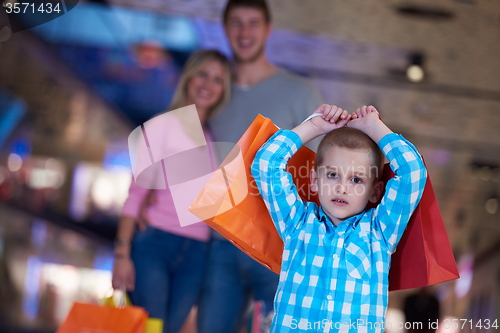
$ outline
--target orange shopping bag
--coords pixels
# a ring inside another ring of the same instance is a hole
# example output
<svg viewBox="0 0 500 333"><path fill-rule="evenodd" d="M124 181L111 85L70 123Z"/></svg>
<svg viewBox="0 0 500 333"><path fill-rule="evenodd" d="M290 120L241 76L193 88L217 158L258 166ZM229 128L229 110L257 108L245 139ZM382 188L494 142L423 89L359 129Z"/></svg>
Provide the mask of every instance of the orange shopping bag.
<svg viewBox="0 0 500 333"><path fill-rule="evenodd" d="M104 298L99 302L103 304L102 305L110 307L118 307L120 308L133 306L124 288L119 291L121 292L116 295L116 291L112 296ZM149 317L146 321L144 325L144 331L141 333L163 333L163 320L158 318L153 318Z"/></svg>
<svg viewBox="0 0 500 333"><path fill-rule="evenodd" d="M278 234L258 190L250 171L251 165L257 151L278 129L270 120L259 115L250 126L239 141L235 149L225 160L190 207L190 211L253 258L276 273L280 272L283 243ZM421 202L414 213L392 260L389 289L394 290L419 287L449 280L459 277L455 262L433 190L428 178ZM300 195L303 200L319 203L316 194L309 192L309 171L314 165L315 153L303 145L289 161L288 166ZM385 182L394 175L387 164L384 176ZM242 191L248 187L248 193L242 200L234 200Z"/></svg>
<svg viewBox="0 0 500 333"><path fill-rule="evenodd" d="M67 317L55 333L73 333L77 332L96 333L100 333L104 332L109 333L143 333L145 324L149 314L142 308L134 306L130 306L122 308L118 308L93 304L75 302Z"/></svg>
<svg viewBox="0 0 500 333"><path fill-rule="evenodd" d="M283 245L258 190L249 168L257 151L278 129L269 119L259 115L250 126L227 157L189 208L191 212L221 234L251 257L276 273L280 272ZM294 170L303 177L297 179L299 192L305 200L317 200L315 196L308 196L309 172L315 157L315 153L306 147L302 147L289 162L289 168Z"/></svg>

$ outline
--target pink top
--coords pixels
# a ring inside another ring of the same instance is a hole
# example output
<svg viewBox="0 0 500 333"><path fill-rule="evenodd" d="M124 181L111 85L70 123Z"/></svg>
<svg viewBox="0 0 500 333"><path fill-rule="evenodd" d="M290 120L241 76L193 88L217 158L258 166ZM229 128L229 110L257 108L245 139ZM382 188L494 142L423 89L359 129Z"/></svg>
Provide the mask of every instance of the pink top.
<svg viewBox="0 0 500 333"><path fill-rule="evenodd" d="M151 226L174 234L202 241L208 241L210 233L209 227L204 222L181 227L174 205L171 193L169 189L155 189L156 199L156 203L146 208L146 215ZM123 208L122 214L138 219L141 206L143 201L151 190L142 188L137 185L133 178L132 183L130 187L129 194Z"/></svg>
<svg viewBox="0 0 500 333"><path fill-rule="evenodd" d="M146 208L145 214L151 226L170 233L201 241L208 241L210 234L210 228L203 222L182 226L176 211L171 191L168 187L165 189L146 189L137 185L136 181L133 177L129 191L129 195L123 206L122 214L137 219L139 216L142 204L150 191L155 191L156 201L157 202ZM149 139L147 146L150 151L156 149L154 145L158 143L163 146L162 150L171 152L174 154L192 149L196 144L182 131L182 127L174 117L168 118L168 129L165 128L165 123L163 123L163 131L170 132L167 136L160 133L151 126L145 125L146 133ZM208 144L213 141L209 133L204 130L205 139ZM191 163L181 163L186 165L186 171L189 171L189 164L194 165ZM170 136L170 140L166 140L168 136ZM174 136L174 141L170 135Z"/></svg>

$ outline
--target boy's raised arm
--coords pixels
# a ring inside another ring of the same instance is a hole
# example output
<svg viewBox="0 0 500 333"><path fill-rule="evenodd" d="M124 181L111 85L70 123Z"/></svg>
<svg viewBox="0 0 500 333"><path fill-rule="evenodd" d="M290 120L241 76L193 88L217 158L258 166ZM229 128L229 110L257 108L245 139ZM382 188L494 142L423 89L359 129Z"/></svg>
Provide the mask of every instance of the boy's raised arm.
<svg viewBox="0 0 500 333"><path fill-rule="evenodd" d="M387 182L384 196L374 212L375 221L377 221L378 229L386 244L388 252L394 252L411 216L419 202L425 186L427 174L422 158L414 146L400 135L392 132L380 119L374 107L363 107L351 115L352 119L347 126L362 130L367 134L377 143L388 160L395 176Z"/></svg>
<svg viewBox="0 0 500 333"><path fill-rule="evenodd" d="M310 119L292 130L280 130L263 145L257 153L252 166L252 173L264 201L278 232L283 240L296 230L306 209L293 182L292 175L286 171L287 162L302 145L315 138L333 129L344 126L351 117L347 112L337 107L324 104L314 112L322 115Z"/></svg>
<svg viewBox="0 0 500 333"><path fill-rule="evenodd" d="M293 182L292 175L286 171L287 163L292 156L302 145L301 140L297 134L289 130L279 130L276 134L271 137L258 151L254 159L251 170L261 196L281 238L285 241L294 230L296 230L299 224L300 218L305 211L305 206L301 199Z"/></svg>

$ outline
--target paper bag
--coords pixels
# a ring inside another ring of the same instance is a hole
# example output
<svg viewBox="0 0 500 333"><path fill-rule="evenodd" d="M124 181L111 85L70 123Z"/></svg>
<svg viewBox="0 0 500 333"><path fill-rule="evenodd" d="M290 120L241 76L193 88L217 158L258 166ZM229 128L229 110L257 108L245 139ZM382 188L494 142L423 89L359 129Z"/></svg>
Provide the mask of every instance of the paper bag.
<svg viewBox="0 0 500 333"><path fill-rule="evenodd" d="M251 174L250 168L257 151L278 129L270 120L259 115L250 126L235 146L241 150L229 155L190 207L190 211L204 221L251 257L276 273L280 272L283 243L276 230ZM420 287L457 278L459 277L455 262L429 177L421 201L414 213L393 257L389 278L389 290L395 290ZM300 195L303 200L319 203L316 194L309 192L309 171L314 165L315 153L303 145L289 161L288 166ZM248 195L240 201L233 200L243 188L248 188ZM239 153L243 156L243 161L226 169ZM385 171L385 182L394 175L387 164Z"/></svg>
<svg viewBox="0 0 500 333"><path fill-rule="evenodd" d="M96 333L100 332L133 333L143 333L148 314L143 308L132 306L120 308L75 302L66 319L55 333L72 333L79 332Z"/></svg>
<svg viewBox="0 0 500 333"><path fill-rule="evenodd" d="M257 151L278 129L271 120L259 115L250 126L231 152L211 178L198 197L191 205L189 210L251 257L276 273L280 272L283 243L280 238L269 215L250 171L250 167ZM315 157L315 153L306 147L302 147L289 162L289 169L293 169L298 177L297 181L299 192L305 200L317 201L316 196L308 196L309 172Z"/></svg>
<svg viewBox="0 0 500 333"><path fill-rule="evenodd" d="M405 231L397 247L396 251L392 256L392 261L389 273L389 291L422 287L459 278L459 274L451 247L431 182L430 177L427 178L423 194L419 204L412 215ZM386 165L384 177L386 181L394 176L390 167Z"/></svg>
<svg viewBox="0 0 500 333"><path fill-rule="evenodd" d="M118 302L115 298L116 290L115 294L102 300L102 305L110 307L128 307L132 305L130 299L125 291L121 291L118 296L120 296ZM145 323L143 333L163 333L163 320L158 318L154 318L148 317Z"/></svg>

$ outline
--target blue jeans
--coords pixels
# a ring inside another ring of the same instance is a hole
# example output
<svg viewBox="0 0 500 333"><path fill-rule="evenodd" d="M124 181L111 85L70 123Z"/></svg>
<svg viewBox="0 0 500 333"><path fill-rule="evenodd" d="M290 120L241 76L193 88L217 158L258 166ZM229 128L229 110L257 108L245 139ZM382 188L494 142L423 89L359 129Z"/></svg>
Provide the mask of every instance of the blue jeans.
<svg viewBox="0 0 500 333"><path fill-rule="evenodd" d="M135 265L136 277L135 290L129 294L133 304L145 308L149 313L150 317L161 318L164 323L164 333L178 332L182 326L191 308L198 300L205 271L205 266L208 247L208 242L203 242L176 235L148 226L144 233L138 230L133 237L131 257Z"/></svg>
<svg viewBox="0 0 500 333"><path fill-rule="evenodd" d="M265 315L272 314L274 298L278 283L279 276L252 259L228 241L214 238L211 241L207 271L198 310L198 333L233 333L238 331L243 323L244 315L250 299L261 302L265 309Z"/></svg>

